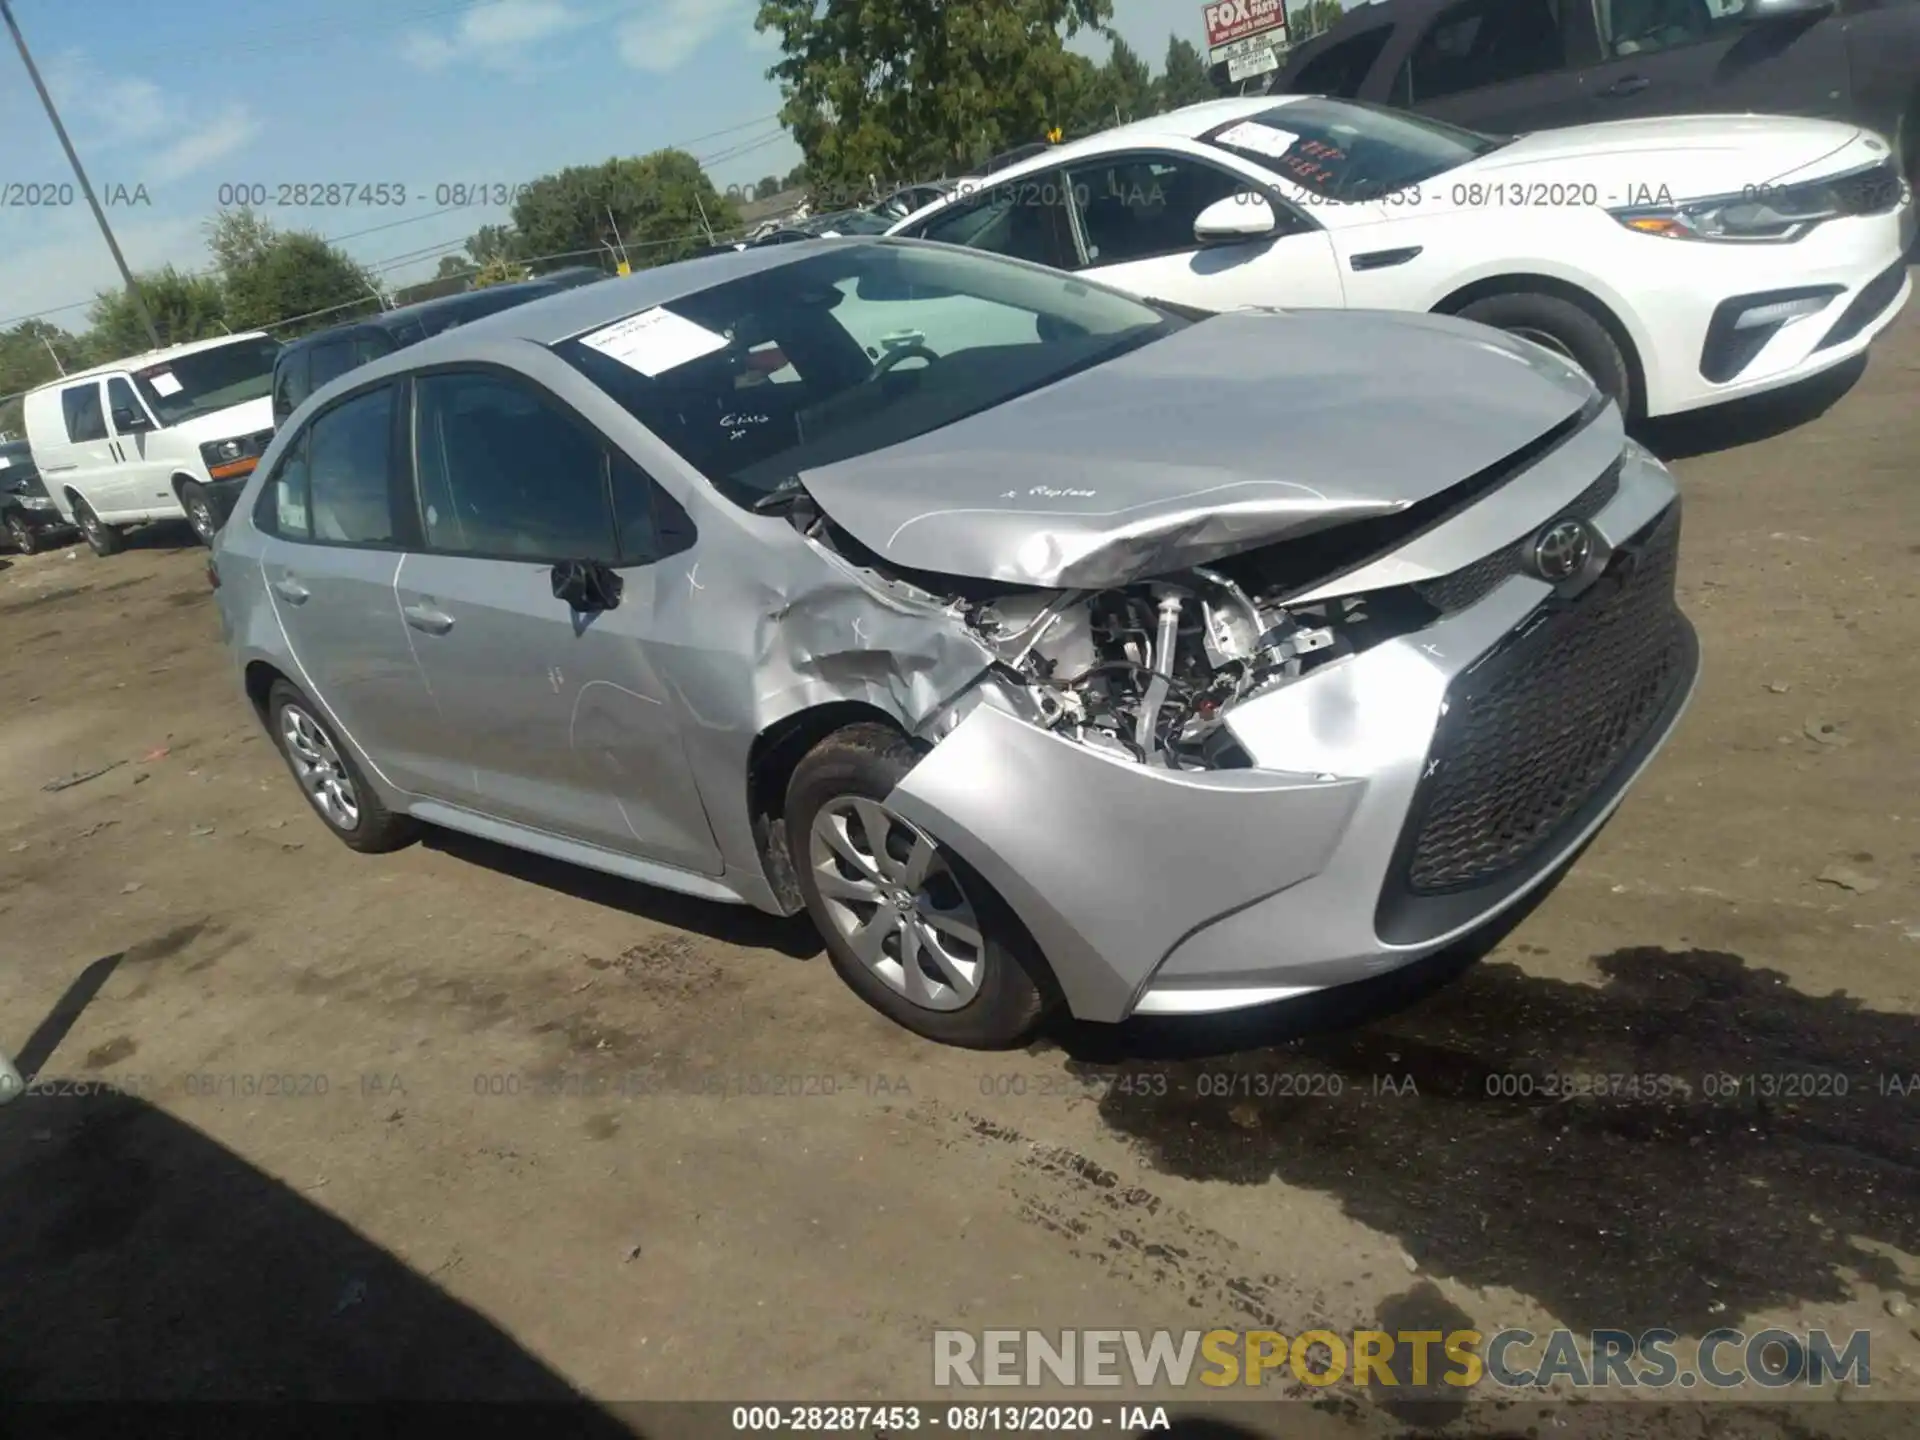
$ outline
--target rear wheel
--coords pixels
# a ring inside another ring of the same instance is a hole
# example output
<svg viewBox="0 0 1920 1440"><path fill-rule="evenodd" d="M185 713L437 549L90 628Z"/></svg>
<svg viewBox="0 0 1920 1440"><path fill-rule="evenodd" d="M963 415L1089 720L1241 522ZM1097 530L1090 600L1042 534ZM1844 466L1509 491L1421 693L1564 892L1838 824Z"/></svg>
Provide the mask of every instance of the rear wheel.
<svg viewBox="0 0 1920 1440"><path fill-rule="evenodd" d="M33 529L16 510L6 516L6 530L15 549L22 555L33 555L38 548L37 537Z"/></svg>
<svg viewBox="0 0 1920 1440"><path fill-rule="evenodd" d="M1032 941L1009 908L967 864L888 807L885 800L920 757L902 735L880 724L845 727L819 744L797 767L788 790L786 826L801 890L837 973L867 1003L910 1031L943 1043L981 1049L1009 1048L1027 1038L1045 1017L1053 987Z"/></svg>
<svg viewBox="0 0 1920 1440"><path fill-rule="evenodd" d="M268 693L268 713L271 733L308 801L333 833L352 849L366 853L388 852L410 843L418 833L418 823L408 816L396 815L386 809L360 769L312 703L287 680L277 680Z"/></svg>
<svg viewBox="0 0 1920 1440"><path fill-rule="evenodd" d="M205 488L197 482L187 481L181 484L179 491L180 503L196 536L202 544L211 547L218 529Z"/></svg>
<svg viewBox="0 0 1920 1440"><path fill-rule="evenodd" d="M1636 415L1635 407L1644 398L1636 395L1631 372L1622 350L1604 324L1580 306L1561 297L1534 292L1516 292L1485 297L1460 308L1458 316L1498 328L1544 346L1579 368L1630 418Z"/></svg>
<svg viewBox="0 0 1920 1440"><path fill-rule="evenodd" d="M101 521L90 506L83 498L75 497L73 501L74 518L89 546L98 557L110 556L120 551L123 544L123 537L120 530Z"/></svg>

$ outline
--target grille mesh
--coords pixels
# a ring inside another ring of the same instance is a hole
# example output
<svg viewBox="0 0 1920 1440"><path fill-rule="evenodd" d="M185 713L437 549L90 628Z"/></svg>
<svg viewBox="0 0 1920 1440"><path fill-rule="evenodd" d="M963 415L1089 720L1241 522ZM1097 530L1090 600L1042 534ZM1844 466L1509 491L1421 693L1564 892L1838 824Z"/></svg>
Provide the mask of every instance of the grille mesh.
<svg viewBox="0 0 1920 1440"><path fill-rule="evenodd" d="M1511 575L1522 573L1530 535L1493 552L1461 570L1411 587L1419 597L1444 613L1453 613L1477 603ZM1548 523L1571 518L1591 520L1612 500L1619 487L1620 469L1617 461Z"/></svg>
<svg viewBox="0 0 1920 1440"><path fill-rule="evenodd" d="M1632 547L1634 567L1611 593L1593 594L1520 639L1484 684L1470 674L1457 683L1432 758L1440 762L1422 809L1408 864L1407 886L1416 893L1437 893L1485 883L1521 864L1591 797L1659 712L1686 668L1673 596L1680 514L1676 506Z"/></svg>

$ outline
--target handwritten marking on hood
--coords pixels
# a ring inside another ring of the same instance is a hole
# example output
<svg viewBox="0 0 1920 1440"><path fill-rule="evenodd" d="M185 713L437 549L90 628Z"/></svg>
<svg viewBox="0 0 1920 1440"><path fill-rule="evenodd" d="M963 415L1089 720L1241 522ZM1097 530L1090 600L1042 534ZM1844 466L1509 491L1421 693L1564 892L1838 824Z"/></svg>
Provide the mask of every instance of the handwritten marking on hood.
<svg viewBox="0 0 1920 1440"><path fill-rule="evenodd" d="M1097 492L1091 489L1065 488L1041 485L1032 487L1023 492L1016 490L1004 492L1002 499L1019 499L1023 493L1029 497L1054 499L1059 498L1096 498Z"/></svg>

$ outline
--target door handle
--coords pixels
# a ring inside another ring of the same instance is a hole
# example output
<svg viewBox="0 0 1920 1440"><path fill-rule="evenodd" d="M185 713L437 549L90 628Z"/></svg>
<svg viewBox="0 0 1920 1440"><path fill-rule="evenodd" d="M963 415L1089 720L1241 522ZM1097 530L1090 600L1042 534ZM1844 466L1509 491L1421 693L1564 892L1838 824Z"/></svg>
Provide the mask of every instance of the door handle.
<svg viewBox="0 0 1920 1440"><path fill-rule="evenodd" d="M1615 98L1624 97L1639 93L1649 88L1652 82L1644 76L1631 75L1620 78L1600 92L1601 98Z"/></svg>
<svg viewBox="0 0 1920 1440"><path fill-rule="evenodd" d="M455 617L426 605L416 604L402 607L402 612L407 624L411 627L431 635L444 635L454 627Z"/></svg>
<svg viewBox="0 0 1920 1440"><path fill-rule="evenodd" d="M306 602L311 592L293 577L284 577L271 582L274 592L290 603L297 605Z"/></svg>

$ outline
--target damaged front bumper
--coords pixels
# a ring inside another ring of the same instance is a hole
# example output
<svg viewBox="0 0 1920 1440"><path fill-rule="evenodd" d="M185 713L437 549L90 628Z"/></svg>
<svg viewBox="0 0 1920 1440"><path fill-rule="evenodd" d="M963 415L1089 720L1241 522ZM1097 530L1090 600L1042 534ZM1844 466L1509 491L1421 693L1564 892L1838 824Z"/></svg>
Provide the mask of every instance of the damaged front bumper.
<svg viewBox="0 0 1920 1440"><path fill-rule="evenodd" d="M1073 1015L1114 1022L1135 1014L1207 1013L1281 1000L1392 969L1431 954L1486 923L1539 886L1599 828L1678 723L1698 676L1698 645L1673 596L1680 503L1669 475L1644 450L1628 446L1612 498L1590 520L1601 544L1590 583L1573 595L1518 571L1427 627L1374 646L1237 705L1225 720L1250 767L1187 771L1134 764L1043 729L994 704L979 704L902 780L889 805L966 858L1015 910L1047 957Z"/></svg>

